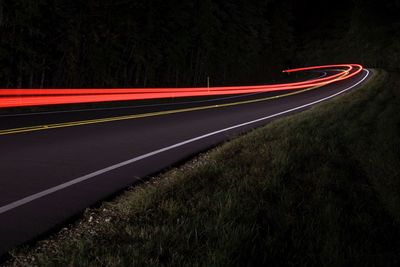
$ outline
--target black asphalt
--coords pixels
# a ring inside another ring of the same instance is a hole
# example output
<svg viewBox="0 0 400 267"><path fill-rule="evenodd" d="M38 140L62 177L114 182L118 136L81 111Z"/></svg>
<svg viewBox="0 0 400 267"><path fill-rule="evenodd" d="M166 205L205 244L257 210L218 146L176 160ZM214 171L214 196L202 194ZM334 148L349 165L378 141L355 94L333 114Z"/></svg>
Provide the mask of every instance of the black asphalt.
<svg viewBox="0 0 400 267"><path fill-rule="evenodd" d="M348 80L296 95L257 103L137 119L96 124L0 136L0 208L19 200L69 181L133 158L206 134L300 106L334 94L360 81L367 74L364 72L358 76ZM33 239L61 225L68 219L80 213L86 208L145 178L185 159L246 131L266 124L270 119L221 133L166 151L71 186L0 214L0 256L14 246ZM258 94L244 97L220 100L191 103L176 103L190 100L177 100L173 103L128 108L58 113L0 117L0 129L7 129L19 127L97 118L113 117L123 115L222 103L262 97L267 94Z"/></svg>

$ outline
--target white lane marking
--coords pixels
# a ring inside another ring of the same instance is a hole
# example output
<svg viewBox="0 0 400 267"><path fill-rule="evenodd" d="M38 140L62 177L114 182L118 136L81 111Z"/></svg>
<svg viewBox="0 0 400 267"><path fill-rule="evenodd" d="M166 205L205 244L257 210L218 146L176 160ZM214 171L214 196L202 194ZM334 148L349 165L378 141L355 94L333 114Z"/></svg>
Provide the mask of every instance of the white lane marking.
<svg viewBox="0 0 400 267"><path fill-rule="evenodd" d="M271 115L247 122L219 130L181 142L155 151L142 155L120 163L108 167L86 175L37 193L24 198L1 207L0 208L0 214L7 212L23 205L71 186L90 179L109 172L153 156L194 142L212 136L235 129L266 120L282 115L314 105L330 99L350 90L360 84L370 75L370 71L365 68L366 74L364 78L355 84L339 92L332 95L310 103L306 104Z"/></svg>
<svg viewBox="0 0 400 267"><path fill-rule="evenodd" d="M323 78L327 76L327 72L319 72L322 73L321 76L320 76L317 78L315 79L318 79Z"/></svg>

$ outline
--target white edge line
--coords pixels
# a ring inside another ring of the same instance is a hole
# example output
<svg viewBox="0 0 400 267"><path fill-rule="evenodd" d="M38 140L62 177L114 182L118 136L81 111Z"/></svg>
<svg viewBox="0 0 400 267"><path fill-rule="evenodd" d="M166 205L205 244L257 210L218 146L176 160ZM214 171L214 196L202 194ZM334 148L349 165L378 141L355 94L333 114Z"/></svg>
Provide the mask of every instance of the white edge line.
<svg viewBox="0 0 400 267"><path fill-rule="evenodd" d="M370 71L366 69L363 70L367 72L364 78L355 84L337 93L319 100L290 109L271 115L247 122L226 128L203 135L154 151L131 159L108 167L75 179L24 198L11 203L4 206L0 207L0 215L6 212L38 199L74 185L111 171L115 170L139 161L153 156L162 153L208 137L232 130L238 128L266 120L304 108L314 105L337 96L347 91L348 91L362 83L369 75Z"/></svg>

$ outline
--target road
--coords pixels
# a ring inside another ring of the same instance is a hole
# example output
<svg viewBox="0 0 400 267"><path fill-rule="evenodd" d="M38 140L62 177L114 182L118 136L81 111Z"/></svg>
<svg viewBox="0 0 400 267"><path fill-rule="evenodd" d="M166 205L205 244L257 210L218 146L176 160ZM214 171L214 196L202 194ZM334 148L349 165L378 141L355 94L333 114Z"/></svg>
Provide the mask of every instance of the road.
<svg viewBox="0 0 400 267"><path fill-rule="evenodd" d="M354 77L315 89L278 98L272 96L287 94L287 91L252 94L244 96L226 96L215 99L203 98L194 102L190 100L177 100L172 103L160 103L153 105L96 110L9 116L0 116L0 205L0 256L14 246L36 238L62 225L67 220L80 213L86 208L126 188L139 182L144 178L177 164L200 152L208 149L235 136L264 125L274 119L307 109L312 106L354 89L367 80L370 72L366 70Z"/></svg>

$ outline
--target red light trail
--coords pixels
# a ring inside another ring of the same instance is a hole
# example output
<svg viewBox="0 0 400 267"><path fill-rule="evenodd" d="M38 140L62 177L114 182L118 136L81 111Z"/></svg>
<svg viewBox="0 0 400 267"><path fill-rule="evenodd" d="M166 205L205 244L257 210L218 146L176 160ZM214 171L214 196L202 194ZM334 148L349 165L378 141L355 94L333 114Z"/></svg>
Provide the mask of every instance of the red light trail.
<svg viewBox="0 0 400 267"><path fill-rule="evenodd" d="M330 65L309 67L293 69L282 71L285 73L290 73L313 70L332 69L341 69L337 73L321 78L305 81L289 83L252 86L206 87L192 88L130 88L100 89L0 89L0 108L40 106L63 104L91 103L100 102L155 99L189 97L213 96L271 92L287 90L296 90L322 86L350 78L360 73L363 69L362 65L352 64L343 64L341 65Z"/></svg>

